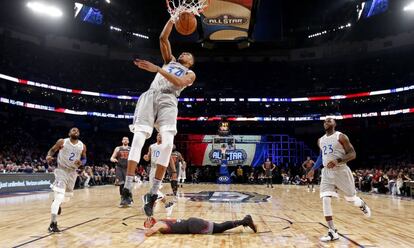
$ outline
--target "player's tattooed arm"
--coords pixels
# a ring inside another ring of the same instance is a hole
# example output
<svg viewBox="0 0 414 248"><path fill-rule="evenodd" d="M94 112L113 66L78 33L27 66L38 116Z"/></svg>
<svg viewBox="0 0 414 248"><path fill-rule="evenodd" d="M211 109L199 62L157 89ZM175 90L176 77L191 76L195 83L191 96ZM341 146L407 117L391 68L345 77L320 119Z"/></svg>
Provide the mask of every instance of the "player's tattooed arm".
<svg viewBox="0 0 414 248"><path fill-rule="evenodd" d="M345 152L345 154L341 160L341 158L337 159L337 162L340 163L345 163L349 161L354 160L356 157L356 153L354 148L349 139L345 134L341 134L339 137L339 142L343 145Z"/></svg>
<svg viewBox="0 0 414 248"><path fill-rule="evenodd" d="M118 160L116 158L119 151L119 147L116 147L113 152L112 157L111 155L110 161L114 163L118 163Z"/></svg>
<svg viewBox="0 0 414 248"><path fill-rule="evenodd" d="M159 39L160 41L160 48L163 59L165 64L167 64L171 62L174 58L172 54L171 43L170 45L169 38L170 34L174 25L172 19L170 19L166 24L160 35Z"/></svg>
<svg viewBox="0 0 414 248"><path fill-rule="evenodd" d="M46 160L49 164L51 161L52 163L53 157L57 151L58 151L63 147L64 141L63 139L59 139L49 150L46 157Z"/></svg>

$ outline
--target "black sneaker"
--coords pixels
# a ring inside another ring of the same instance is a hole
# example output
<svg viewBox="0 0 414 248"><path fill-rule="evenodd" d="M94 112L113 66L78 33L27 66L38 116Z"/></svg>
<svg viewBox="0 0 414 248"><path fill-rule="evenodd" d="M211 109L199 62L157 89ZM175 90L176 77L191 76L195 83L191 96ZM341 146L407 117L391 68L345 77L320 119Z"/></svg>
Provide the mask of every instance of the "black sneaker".
<svg viewBox="0 0 414 248"><path fill-rule="evenodd" d="M143 202L144 206L143 208L146 216L148 217L152 217L153 215L153 211L154 205L158 197L157 193L152 195L148 193L143 196Z"/></svg>
<svg viewBox="0 0 414 248"><path fill-rule="evenodd" d="M257 232L257 228L253 221L252 217L250 216L252 215L246 215L243 219L243 221L242 219L243 226L247 226L252 229L256 234Z"/></svg>
<svg viewBox="0 0 414 248"><path fill-rule="evenodd" d="M119 207L124 208L131 206L129 204L129 203L128 199L127 199L123 197L121 197L121 201Z"/></svg>
<svg viewBox="0 0 414 248"><path fill-rule="evenodd" d="M58 227L57 224L57 222L51 222L49 227L48 230L50 233L57 233L61 232Z"/></svg>
<svg viewBox="0 0 414 248"><path fill-rule="evenodd" d="M130 190L126 188L125 187L122 191L121 199L124 199L127 203L131 204L133 201L132 194Z"/></svg>

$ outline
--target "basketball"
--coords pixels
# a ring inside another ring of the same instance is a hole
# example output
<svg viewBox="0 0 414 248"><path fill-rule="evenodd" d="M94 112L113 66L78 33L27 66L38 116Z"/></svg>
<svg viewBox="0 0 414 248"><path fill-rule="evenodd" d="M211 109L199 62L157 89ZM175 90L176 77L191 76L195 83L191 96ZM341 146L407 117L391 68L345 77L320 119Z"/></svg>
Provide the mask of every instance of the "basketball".
<svg viewBox="0 0 414 248"><path fill-rule="evenodd" d="M195 17L192 13L186 12L184 12L179 15L179 18L175 25L176 30L182 35L189 35L193 33L196 30L197 26L197 21Z"/></svg>

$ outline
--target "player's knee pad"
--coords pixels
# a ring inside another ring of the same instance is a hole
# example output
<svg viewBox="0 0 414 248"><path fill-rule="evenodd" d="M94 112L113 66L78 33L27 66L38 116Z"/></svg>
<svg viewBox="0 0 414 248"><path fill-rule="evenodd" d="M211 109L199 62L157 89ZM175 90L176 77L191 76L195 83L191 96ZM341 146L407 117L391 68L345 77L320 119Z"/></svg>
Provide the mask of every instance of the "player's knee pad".
<svg viewBox="0 0 414 248"><path fill-rule="evenodd" d="M322 198L323 206L323 210L324 216L333 216L333 213L331 203L331 197L324 197Z"/></svg>
<svg viewBox="0 0 414 248"><path fill-rule="evenodd" d="M174 133L170 131L166 131L161 133L162 140L162 144L160 146L160 155L157 160L157 164L159 164L165 167L168 167L169 162L171 154L173 147L174 137Z"/></svg>
<svg viewBox="0 0 414 248"><path fill-rule="evenodd" d="M138 163L140 161L142 148L145 142L146 138L146 134L143 132L136 132L135 134L134 132L133 142L132 140L131 148L129 153L128 160L130 160L134 161Z"/></svg>

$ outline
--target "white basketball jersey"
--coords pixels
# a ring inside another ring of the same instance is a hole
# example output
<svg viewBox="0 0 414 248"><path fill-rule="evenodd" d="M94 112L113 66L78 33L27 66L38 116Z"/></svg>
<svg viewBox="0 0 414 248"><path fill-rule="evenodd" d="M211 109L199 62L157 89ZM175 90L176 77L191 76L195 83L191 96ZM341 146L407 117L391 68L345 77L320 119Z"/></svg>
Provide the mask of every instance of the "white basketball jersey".
<svg viewBox="0 0 414 248"><path fill-rule="evenodd" d="M155 143L150 146L151 152L151 167L156 167L158 158L159 158L160 154L160 148L161 144L160 144Z"/></svg>
<svg viewBox="0 0 414 248"><path fill-rule="evenodd" d="M343 146L339 141L339 137L341 133L337 131L332 134L333 135L327 136L326 134L320 138L319 143L322 155L323 165L325 167L331 161L335 160L339 158L341 159L345 156L345 151ZM337 165L345 165L345 163L341 163Z"/></svg>
<svg viewBox="0 0 414 248"><path fill-rule="evenodd" d="M59 168L72 169L77 169L77 166L75 165L75 161L81 159L81 155L84 148L84 147L83 143L79 140L78 140L77 144L73 145L68 137L64 141L63 147L59 150L57 161L58 165Z"/></svg>
<svg viewBox="0 0 414 248"><path fill-rule="evenodd" d="M157 73L152 83L151 84L150 89L152 89L160 91L164 93L172 94L177 97L179 96L181 92L185 89L185 87L179 88L174 85L170 82L163 76L159 73ZM170 62L170 63L163 66L162 69L178 77L182 77L186 75L187 73L191 71L186 67L179 63L174 61Z"/></svg>

